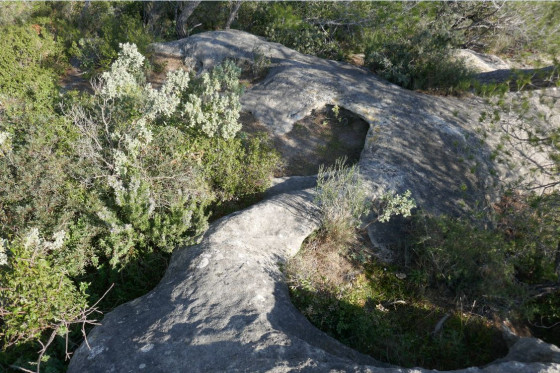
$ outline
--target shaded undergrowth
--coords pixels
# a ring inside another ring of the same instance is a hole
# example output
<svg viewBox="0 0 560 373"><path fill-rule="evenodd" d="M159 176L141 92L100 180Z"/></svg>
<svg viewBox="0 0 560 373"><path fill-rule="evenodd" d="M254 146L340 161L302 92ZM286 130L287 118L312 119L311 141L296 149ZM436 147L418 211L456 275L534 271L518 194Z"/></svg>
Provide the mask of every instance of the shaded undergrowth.
<svg viewBox="0 0 560 373"><path fill-rule="evenodd" d="M398 266L383 265L372 258L365 236L341 246L339 242L329 240L324 231L311 236L305 243L299 255L288 264L287 271L293 302L312 323L328 334L351 347L382 361L405 367L421 366L425 368L445 370L484 365L506 354L507 348L498 329L491 320L476 314L473 304L450 305L448 300L441 297L437 299L418 293L415 276L405 275Z"/></svg>
<svg viewBox="0 0 560 373"><path fill-rule="evenodd" d="M287 263L285 271L294 304L317 327L349 346L382 361L405 367L421 366L425 368L446 370L485 365L505 355L508 350L500 332L505 321L520 335L531 335L531 329L540 331L536 334L549 343L558 343L554 332L560 324L558 297L560 290L560 245L558 241L558 195L538 196L506 194L489 215L491 224L477 224L475 220L431 215L417 209L411 219L401 219L396 223L402 226L400 243L381 250L373 246L360 220L365 215L378 222L388 221L394 215L410 216L415 204L408 191L401 196L389 193L376 200L368 201L356 167L348 167L338 161L335 167L322 170L318 177L316 202L320 207L321 227L305 241L299 254ZM391 234L391 228L377 230L377 234Z"/></svg>

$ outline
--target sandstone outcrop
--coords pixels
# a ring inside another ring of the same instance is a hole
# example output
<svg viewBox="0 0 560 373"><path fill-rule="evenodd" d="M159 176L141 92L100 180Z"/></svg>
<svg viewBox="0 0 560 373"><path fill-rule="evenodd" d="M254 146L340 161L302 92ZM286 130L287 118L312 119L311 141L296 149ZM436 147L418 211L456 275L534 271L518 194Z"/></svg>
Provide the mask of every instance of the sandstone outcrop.
<svg viewBox="0 0 560 373"><path fill-rule="evenodd" d="M198 245L177 249L162 282L147 295L119 307L105 316L101 325L93 329L70 363L69 372L118 372L289 371L422 372L426 370L391 367L351 350L314 328L291 304L280 266L285 260L296 253L304 239L317 227L316 208L313 203L312 176L277 180L265 201L214 222ZM374 196L388 190L401 192L409 188L420 207L435 213L458 214L491 202L511 175L524 171L501 168L491 161L491 150L481 139L476 130L483 102L475 98L466 100L429 96L401 89L358 67L305 55L246 33L231 30L201 34L174 42L154 46L155 52L186 59L194 68L207 69L227 58L251 61L257 48L272 60L266 78L247 91L242 99L244 111L249 111L273 132L281 134L289 132L293 124L316 108L329 104L344 107L362 117L370 126L359 164L362 174ZM508 356L486 367L465 369L461 372L560 372L560 350L539 340L522 338L514 342ZM381 232L373 225L369 234L374 238L381 237Z"/></svg>
<svg viewBox="0 0 560 373"><path fill-rule="evenodd" d="M508 70L512 67L508 63L499 58L499 57L487 54L479 53L469 49L459 49L454 51L454 55L456 58L463 59L467 68L479 73L485 73L494 71L499 70Z"/></svg>

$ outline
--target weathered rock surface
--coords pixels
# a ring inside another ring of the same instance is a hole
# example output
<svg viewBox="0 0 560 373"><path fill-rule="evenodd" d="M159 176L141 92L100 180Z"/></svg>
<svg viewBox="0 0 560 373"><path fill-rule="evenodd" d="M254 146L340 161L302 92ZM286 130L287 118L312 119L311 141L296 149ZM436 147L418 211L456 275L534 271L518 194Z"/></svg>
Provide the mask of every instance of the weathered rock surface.
<svg viewBox="0 0 560 373"><path fill-rule="evenodd" d="M213 224L199 245L176 251L165 276L157 287L147 295L119 307L104 317L103 326L95 328L88 338L90 349L83 345L71 362L70 371L83 372L185 372L285 370L307 368L330 368L343 370L362 364L379 365L376 361L344 346L315 329L292 305L279 266L288 257L295 254L303 241L317 226L310 190L281 194L242 212L233 214Z"/></svg>
<svg viewBox="0 0 560 373"><path fill-rule="evenodd" d="M454 54L456 57L464 60L465 64L468 68L480 73L484 73L493 71L498 70L507 70L511 68L511 66L500 58L496 56L487 54L479 53L469 49L457 49Z"/></svg>
<svg viewBox="0 0 560 373"><path fill-rule="evenodd" d="M279 266L299 249L302 241L317 227L311 189L313 178L282 179L270 190L268 199L250 208L226 217L214 223L198 245L177 250L162 282L150 293L107 314L101 326L95 328L88 337L90 348L83 344L72 359L69 372L127 372L238 371L283 371L298 370L376 372L421 372L425 370L389 367L343 346L313 327L292 305ZM208 68L227 58L252 60L252 51L258 47L271 58L272 64L266 78L247 92L242 99L244 110L249 111L277 133L289 132L294 122L326 104L337 104L356 113L371 125L360 161L362 173L375 195L387 190L411 190L419 205L432 212L459 214L479 204L487 203L495 197L497 187L514 171L496 168L490 160L490 149L481 141L475 130L483 103L478 99L464 100L429 96L403 90L372 75L360 68L301 54L275 43L269 43L252 35L232 30L200 34L171 43L155 45L156 52L188 59L193 66ZM560 372L559 352L551 346L534 339L518 339L505 358L484 368L469 368L461 372ZM536 352L522 354L531 348Z"/></svg>
<svg viewBox="0 0 560 373"><path fill-rule="evenodd" d="M357 114L370 124L371 128L367 136L360 163L363 174L377 193L390 189L399 192L410 189L421 206L435 213L459 214L477 205L481 206L497 197L496 187L502 182L528 174L530 170L516 169L492 162L490 155L492 151L477 132L481 126L479 119L483 111L493 112L480 98L459 99L448 97L435 97L402 89L375 76L363 68L302 54L276 43L271 43L251 34L232 30L227 32L208 32L173 42L153 45L156 53L184 58L192 65L207 70L227 58L250 62L253 58L253 51L257 49L271 59L271 66L265 79L248 90L242 98L243 110L250 112L273 132L283 134L290 132L294 123L310 114L312 110L328 105L339 105ZM499 133L491 135L486 141L501 137Z"/></svg>
<svg viewBox="0 0 560 373"><path fill-rule="evenodd" d="M291 304L286 286L283 282L279 264L296 252L304 239L317 225L311 190L279 194L246 210L228 216L213 224L199 245L178 250L174 253L171 264L160 284L148 294L118 308L106 315L101 326L95 328L88 336L89 349L84 343L72 359L68 372L207 372L211 371L246 372L269 371L280 372L296 370L312 371L397 372L425 372L420 369L404 369L387 366L346 347L314 328ZM513 346L509 355L499 363L483 368L471 368L460 372L560 372L560 364L555 364L560 358L558 349L534 339L520 339Z"/></svg>
<svg viewBox="0 0 560 373"><path fill-rule="evenodd" d="M477 74L475 77L478 81L485 84L492 83L500 83L509 82L510 89L514 91L519 89L517 81L520 77L528 76L531 77L530 84L524 85L525 89L540 89L548 87L554 87L558 78L557 73L553 66L548 66L543 68L530 68L513 70L511 69L506 69L494 70Z"/></svg>
<svg viewBox="0 0 560 373"><path fill-rule="evenodd" d="M534 68L524 65L520 65L516 63L509 63L494 55L480 53L467 49L459 49L454 52L455 57L464 61L467 67L476 73L475 78L482 83L502 83L511 80L510 89L514 91L518 89L517 83L514 81L521 76L528 75L532 76L530 87L531 89L555 86L555 82L558 78L551 79L551 76L554 71L554 67L551 60L547 62L548 67L540 68Z"/></svg>

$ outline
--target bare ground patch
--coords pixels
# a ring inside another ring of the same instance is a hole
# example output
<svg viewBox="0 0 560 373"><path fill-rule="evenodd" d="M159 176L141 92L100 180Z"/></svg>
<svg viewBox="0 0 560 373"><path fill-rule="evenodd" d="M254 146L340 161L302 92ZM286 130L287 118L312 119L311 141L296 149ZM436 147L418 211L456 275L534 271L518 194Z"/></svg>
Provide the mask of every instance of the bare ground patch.
<svg viewBox="0 0 560 373"><path fill-rule="evenodd" d="M152 69L148 72L147 79L149 83L151 83L154 88L160 88L165 81L168 72L181 69L187 71L189 70L184 63L183 58L179 57L172 56L166 55L155 54L150 57L150 61L152 65Z"/></svg>
<svg viewBox="0 0 560 373"><path fill-rule="evenodd" d="M68 91L75 90L83 92L93 93L93 89L91 85L90 80L84 77L84 72L78 68L74 66L70 66L62 77L59 82L62 92L66 92Z"/></svg>

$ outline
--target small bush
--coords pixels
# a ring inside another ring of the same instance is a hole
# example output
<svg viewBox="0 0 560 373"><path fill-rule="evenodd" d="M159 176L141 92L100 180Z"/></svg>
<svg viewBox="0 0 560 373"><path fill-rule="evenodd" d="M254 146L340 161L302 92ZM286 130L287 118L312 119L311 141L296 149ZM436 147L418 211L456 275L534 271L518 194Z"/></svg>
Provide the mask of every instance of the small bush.
<svg viewBox="0 0 560 373"><path fill-rule="evenodd" d="M377 215L375 219L383 223L389 221L391 216L398 215L409 217L412 209L416 207L415 201L411 197L411 192L407 190L402 196L393 192L386 193L377 200L372 201L367 195L367 191L359 173L359 169L356 165L346 166L346 158L339 158L332 167L321 166L318 171L315 202L319 205L321 217L321 227L332 240L337 241L336 237L340 237L344 243L346 237L351 241L350 237L354 236L358 227L362 224L362 217L370 212L372 208Z"/></svg>
<svg viewBox="0 0 560 373"><path fill-rule="evenodd" d="M413 246L415 268L424 272L427 286L448 291L452 295L457 297L464 296L480 301L483 297L501 297L511 299L511 295L515 294L514 285L514 268L507 256L508 246L498 232L474 227L466 221L444 217L440 218L418 215L415 222L417 242Z"/></svg>
<svg viewBox="0 0 560 373"><path fill-rule="evenodd" d="M270 177L278 165L279 157L266 137L262 136L247 138L241 138L237 137L232 139L210 138L205 139L193 138L192 148L194 152L202 154L202 161L203 173L216 193L217 201L226 202L235 199L242 199L265 191L270 181Z"/></svg>
<svg viewBox="0 0 560 373"><path fill-rule="evenodd" d="M61 46L55 40L52 34L45 29L41 29L39 33L29 25L7 26L0 27L0 32L3 36L3 46L0 51L0 93L14 99L23 99L28 104L30 109L38 110L43 107L50 106L54 103L53 98L57 97L56 80L58 68L57 63L63 58Z"/></svg>
<svg viewBox="0 0 560 373"><path fill-rule="evenodd" d="M87 106L75 106L68 112L80 133L76 156L80 158L82 171L77 176L85 184L93 184L95 189L104 191L94 212L104 227L104 232L98 242L113 267L127 264L130 260L149 253L155 249L169 252L179 245L190 244L206 227L205 207L213 198L205 185L206 175L200 173L201 169L189 155L192 150L185 146L186 131L193 131L197 136L222 138L226 141L234 137L241 126L238 122L240 89L238 79L240 71L233 63L229 62L195 78L181 70L170 73L161 90L155 90L145 83L142 68L145 59L132 44L124 44L118 58L112 65L110 70L102 74L93 99ZM169 120L170 126L156 124L165 119Z"/></svg>
<svg viewBox="0 0 560 373"><path fill-rule="evenodd" d="M86 27L82 24L77 25L79 31L74 40L69 41L72 45L68 52L79 60L80 67L90 75L101 69L102 70L109 68L118 55L121 43L131 43L137 45L141 52L145 54L147 46L155 40L145 29L140 16L140 12L133 9L128 10L126 6L120 7L113 4L100 4L92 3L85 12L73 19L84 17L90 23L97 23L96 27Z"/></svg>
<svg viewBox="0 0 560 373"><path fill-rule="evenodd" d="M302 11L305 5L301 4L286 4L273 3L263 9L261 14L259 15L260 21L254 31L263 34L272 41L277 42L294 49L301 53L315 55L328 58L340 57L341 53L340 44L333 39L331 34L324 29L308 23L304 21Z"/></svg>
<svg viewBox="0 0 560 373"><path fill-rule="evenodd" d="M0 314L2 321L0 328L0 342L4 348L14 344L20 344L39 338L46 330L58 330L62 335L68 330L67 326L80 317L87 308L86 286L81 286L79 290L68 277L64 267L56 264L49 260L49 253L58 250L64 245L65 231L56 232L51 242L41 238L37 229L33 229L25 236L10 242L0 239L0 282L2 286L2 291L0 297Z"/></svg>
<svg viewBox="0 0 560 373"><path fill-rule="evenodd" d="M356 165L350 166L345 165L346 160L343 158L337 160L332 167L320 167L317 177L316 195L315 200L319 205L321 213L321 223L322 227L333 236L343 236L348 232L354 232L357 227L361 224L361 217L366 214L370 207L365 188L359 174L359 169Z"/></svg>
<svg viewBox="0 0 560 373"><path fill-rule="evenodd" d="M68 176L73 165L68 153L68 140L74 135L66 123L53 113L44 117L31 113L25 115L13 117L9 115L2 116L1 131L3 127L10 132L10 149L0 159L0 235L4 237L15 237L29 227L36 227L43 233L48 235L62 229L66 230L63 222L73 220L77 211L83 210L80 206L83 202L76 199L83 190Z"/></svg>
<svg viewBox="0 0 560 373"><path fill-rule="evenodd" d="M254 78L263 78L268 72L269 67L270 69L271 62L270 58L266 56L265 51L261 46L253 48L252 52L253 58L251 67Z"/></svg>
<svg viewBox="0 0 560 373"><path fill-rule="evenodd" d="M376 209L378 212L378 221L383 223L389 221L392 215L401 215L404 217L411 217L411 211L417 206L413 198L412 200L410 190L406 190L404 194L400 195L393 192L387 193L382 196L377 204Z"/></svg>
<svg viewBox="0 0 560 373"><path fill-rule="evenodd" d="M471 73L465 66L463 61L455 59L452 55L448 37L444 34L423 29L411 37L398 40L390 40L379 43L371 43L366 50L366 64L376 73L388 80L405 88L428 90L426 89L440 90L446 93L450 93L464 91L470 87Z"/></svg>
<svg viewBox="0 0 560 373"><path fill-rule="evenodd" d="M30 17L32 11L32 7L30 3L16 2L6 2L1 4L0 19L0 26L17 24L21 24Z"/></svg>
<svg viewBox="0 0 560 373"><path fill-rule="evenodd" d="M558 281L560 277L560 252L559 248L560 236L560 194L557 192L538 196L533 195L527 196L512 194L504 196L496 207L498 214L498 228L508 246L508 256L515 269L517 279L529 284L535 284Z"/></svg>

